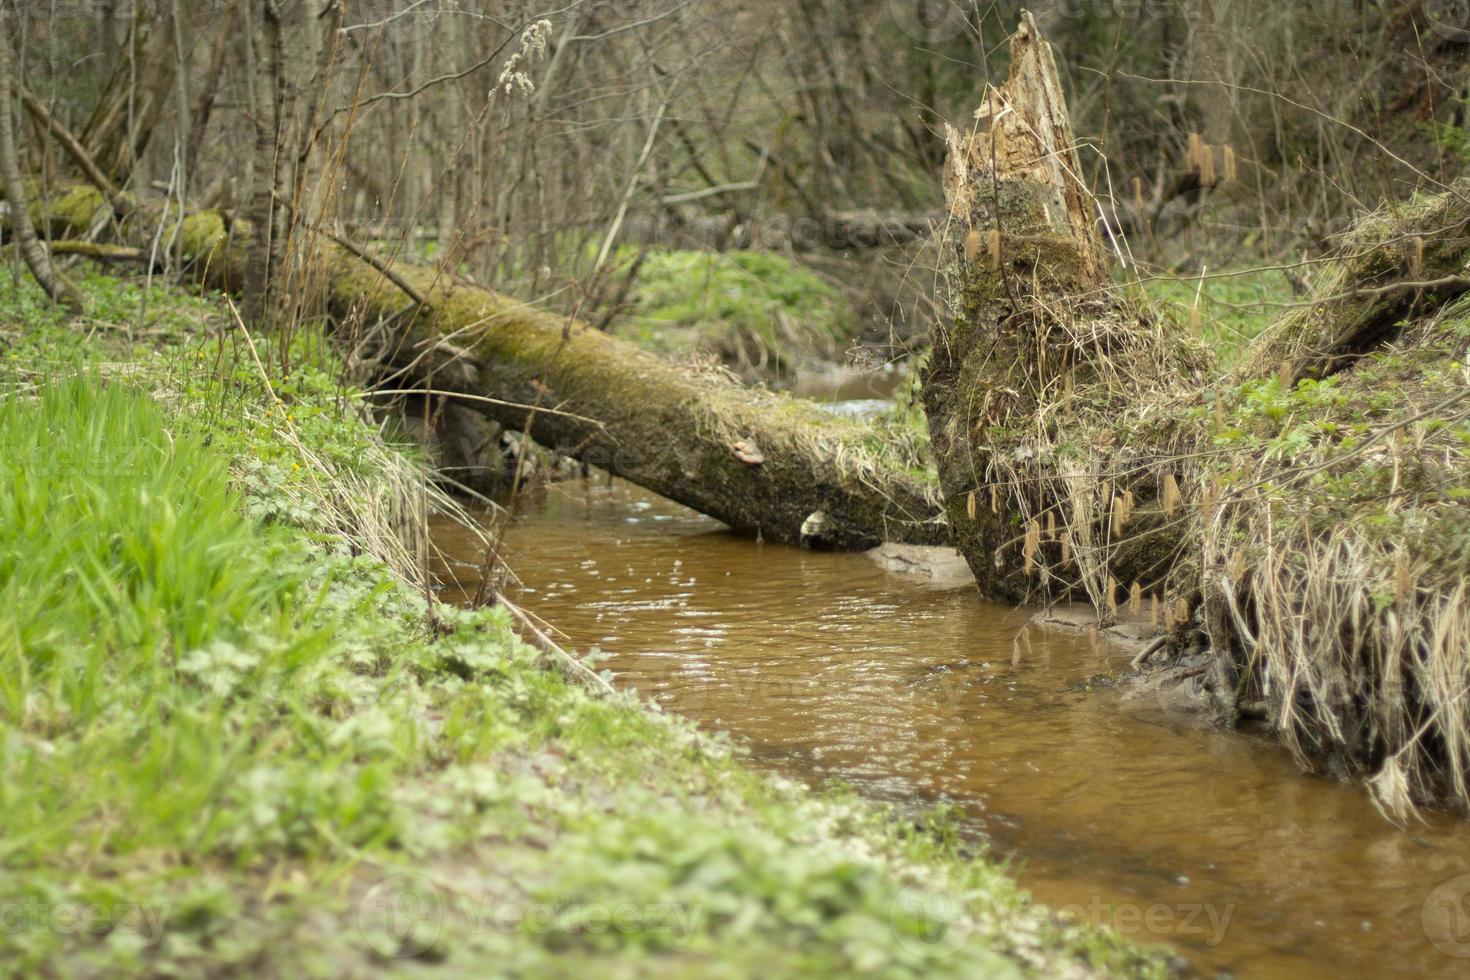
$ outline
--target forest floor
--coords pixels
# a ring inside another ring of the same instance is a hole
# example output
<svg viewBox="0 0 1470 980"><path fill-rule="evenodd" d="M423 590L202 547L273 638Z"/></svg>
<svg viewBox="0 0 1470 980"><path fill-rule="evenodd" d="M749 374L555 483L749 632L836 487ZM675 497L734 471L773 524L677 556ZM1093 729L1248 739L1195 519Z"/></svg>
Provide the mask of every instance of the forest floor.
<svg viewBox="0 0 1470 980"><path fill-rule="evenodd" d="M64 321L30 284L8 280L0 294L0 804L0 963L16 973L354 975L432 967L476 975L840 975L1166 975L1165 958L1032 904L997 861L959 840L943 811L916 817L754 772L731 743L627 697L601 695L568 678L517 637L505 608L453 609L413 582L422 563L422 454L384 439L318 334L304 326L287 340L246 335L220 299L91 274L86 317Z"/></svg>

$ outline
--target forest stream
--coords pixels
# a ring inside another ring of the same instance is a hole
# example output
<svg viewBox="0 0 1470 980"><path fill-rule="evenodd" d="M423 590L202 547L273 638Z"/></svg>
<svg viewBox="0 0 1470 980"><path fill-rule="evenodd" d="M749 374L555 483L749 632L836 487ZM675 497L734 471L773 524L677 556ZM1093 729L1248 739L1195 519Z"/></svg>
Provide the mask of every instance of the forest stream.
<svg viewBox="0 0 1470 980"><path fill-rule="evenodd" d="M951 978L1470 978L1470 0L1335 3L638 0L532 5L491 0L9 0L0 9L0 546L0 976Z"/></svg>
<svg viewBox="0 0 1470 980"><path fill-rule="evenodd" d="M1284 752L1264 737L1197 729L1154 705L1131 703L1101 678L1126 671L1131 650L1026 625L1030 614L983 602L970 588L937 589L921 577L891 572L868 557L762 544L726 532L718 523L627 484L599 476L552 487L540 501L526 501L506 538L506 558L521 582L510 590L515 600L565 633L570 647L602 650L618 683L749 747L755 762L797 779L845 781L872 798L911 806L950 801L962 808L966 831L1012 861L1023 885L1048 904L1113 926L1136 939L1169 943L1206 976L1225 971L1248 977L1447 975L1466 962L1441 953L1426 937L1423 917L1430 886L1465 873L1470 861L1451 821L1436 819L1402 832L1382 820L1361 788L1302 775ZM453 526L440 526L436 541L449 557L467 562L456 588L473 592L477 547Z"/></svg>

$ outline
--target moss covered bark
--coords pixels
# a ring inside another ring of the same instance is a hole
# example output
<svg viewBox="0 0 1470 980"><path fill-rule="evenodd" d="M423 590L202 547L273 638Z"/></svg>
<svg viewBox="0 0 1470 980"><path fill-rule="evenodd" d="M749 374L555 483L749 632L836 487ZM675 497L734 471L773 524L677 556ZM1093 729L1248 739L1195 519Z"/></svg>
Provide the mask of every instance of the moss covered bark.
<svg viewBox="0 0 1470 980"><path fill-rule="evenodd" d="M1243 379L1283 372L1295 380L1323 377L1352 365L1358 358L1395 340L1405 323L1437 309L1470 290L1470 186L1461 181L1440 194L1417 198L1361 222L1346 236L1337 260L1327 265L1317 283L1315 301L1282 318L1256 340L1239 370Z"/></svg>
<svg viewBox="0 0 1470 980"><path fill-rule="evenodd" d="M514 430L526 429L541 444L595 465L724 522L737 530L782 543L810 542L838 548L867 548L885 540L935 544L946 537L935 492L924 478L888 456L868 425L833 417L810 403L746 388L675 365L580 323L545 313L513 299L427 269L398 266L398 271L427 301L429 307L383 333L377 352L411 384L468 396L465 402ZM392 320L404 311L405 296L368 265L336 250L329 273L334 308L369 323Z"/></svg>

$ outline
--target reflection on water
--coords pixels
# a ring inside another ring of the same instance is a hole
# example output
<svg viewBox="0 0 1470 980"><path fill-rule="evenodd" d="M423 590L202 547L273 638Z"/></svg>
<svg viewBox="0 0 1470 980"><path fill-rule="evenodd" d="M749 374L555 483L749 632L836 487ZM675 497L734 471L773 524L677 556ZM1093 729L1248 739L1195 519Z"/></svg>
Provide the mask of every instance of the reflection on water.
<svg viewBox="0 0 1470 980"><path fill-rule="evenodd" d="M523 584L514 598L562 630L577 649L602 648L620 683L748 744L757 760L799 777L841 777L873 797L902 802L954 801L998 854L1014 856L1022 882L1040 899L1115 925L1140 939L1170 942L1207 974L1226 969L1246 978L1321 975L1470 975L1470 961L1443 954L1425 937L1425 903L1437 884L1470 871L1470 829L1441 817L1405 833L1382 822L1360 789L1300 775L1281 750L1260 738L1184 728L1163 712L1127 704L1097 676L1122 669L1130 654L1079 638L1025 628L1026 614L985 603L971 591L942 591L883 569L863 556L819 553L755 542L724 532L717 523L625 484L596 479L553 488L541 504L527 504L507 537L507 557ZM1470 947L1470 905L1441 890L1429 913L1465 929L1461 941ZM477 567L480 555L449 527L436 538L444 551ZM472 566L459 587L473 591Z"/></svg>

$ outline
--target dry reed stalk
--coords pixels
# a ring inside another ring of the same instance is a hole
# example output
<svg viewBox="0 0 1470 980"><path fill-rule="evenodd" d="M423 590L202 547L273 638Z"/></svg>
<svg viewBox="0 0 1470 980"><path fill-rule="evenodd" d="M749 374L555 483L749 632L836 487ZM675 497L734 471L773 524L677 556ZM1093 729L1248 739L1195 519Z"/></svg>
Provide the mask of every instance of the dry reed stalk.
<svg viewBox="0 0 1470 980"><path fill-rule="evenodd" d="M1038 568L1037 555L1040 547L1041 537L1040 525L1034 518L1027 522L1023 545L1023 558L1026 576L1033 577Z"/></svg>

